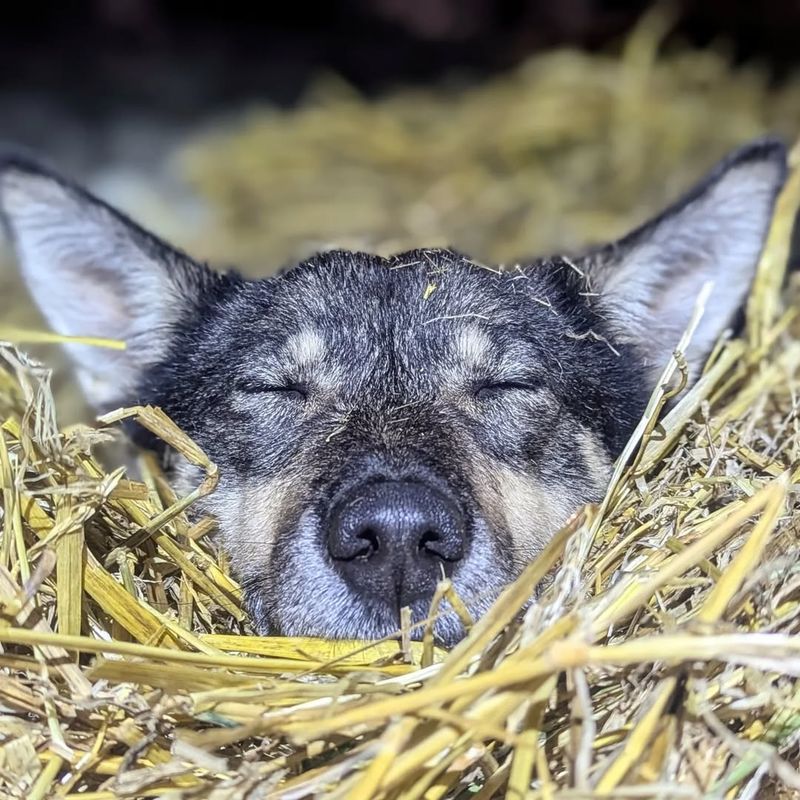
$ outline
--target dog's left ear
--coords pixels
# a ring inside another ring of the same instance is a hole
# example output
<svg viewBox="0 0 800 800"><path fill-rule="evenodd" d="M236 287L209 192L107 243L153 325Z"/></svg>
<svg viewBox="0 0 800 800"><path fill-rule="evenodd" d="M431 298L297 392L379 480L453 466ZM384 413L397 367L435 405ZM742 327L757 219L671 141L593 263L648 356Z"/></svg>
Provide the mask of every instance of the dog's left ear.
<svg viewBox="0 0 800 800"><path fill-rule="evenodd" d="M623 239L587 256L580 265L586 271L591 292L598 292L597 308L612 324L618 340L636 345L655 382L691 319L696 298L706 281L715 285L687 354L691 378L696 378L719 335L728 327L747 297L770 225L775 200L787 174L786 150L782 142L761 139L731 154L679 202Z"/></svg>
<svg viewBox="0 0 800 800"><path fill-rule="evenodd" d="M88 400L98 408L135 401L138 384L147 369L167 355L174 326L193 311L220 276L155 237L88 192L30 160L0 153L0 219L10 236L30 293L55 332L65 335L108 338L126 342L126 351L74 344L66 345Z"/></svg>

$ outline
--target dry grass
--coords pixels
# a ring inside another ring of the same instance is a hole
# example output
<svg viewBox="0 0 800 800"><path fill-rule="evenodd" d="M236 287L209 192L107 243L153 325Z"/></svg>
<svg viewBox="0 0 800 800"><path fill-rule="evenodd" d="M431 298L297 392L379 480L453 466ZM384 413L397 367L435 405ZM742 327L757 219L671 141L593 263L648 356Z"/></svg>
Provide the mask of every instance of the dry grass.
<svg viewBox="0 0 800 800"><path fill-rule="evenodd" d="M205 480L189 498L176 499L152 459L141 455L142 483L103 468L90 453L107 429L58 428L47 373L9 345L0 350L0 466L3 516L0 565L0 796L12 798L305 798L435 798L752 797L800 791L800 544L797 485L800 481L800 343L795 292L781 293L781 279L791 221L800 200L800 172L796 168L781 199L748 312L746 337L720 344L700 381L660 419L661 407L682 381L681 355L672 359L600 507L583 509L450 654L401 640L371 644L250 637L238 586L209 542L209 521L189 521L186 504L215 486L216 467L156 409L129 409L110 416L108 426L132 414L205 470ZM536 605L522 613L526 600L552 567L557 571Z"/></svg>

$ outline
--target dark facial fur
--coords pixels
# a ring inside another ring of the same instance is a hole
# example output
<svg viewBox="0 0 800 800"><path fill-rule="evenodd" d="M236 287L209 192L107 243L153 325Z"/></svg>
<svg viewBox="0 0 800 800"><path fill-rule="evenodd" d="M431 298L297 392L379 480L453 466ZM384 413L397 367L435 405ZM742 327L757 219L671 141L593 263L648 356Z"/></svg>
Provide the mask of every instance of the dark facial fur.
<svg viewBox="0 0 800 800"><path fill-rule="evenodd" d="M323 253L274 278L258 281L214 273L173 250L71 184L17 158L0 163L0 202L34 296L60 332L115 336L130 341L124 357L73 347L80 379L99 406L142 401L159 405L203 447L220 468L221 480L205 509L217 516L224 544L244 586L259 631L339 637L380 637L397 630L401 605L410 605L415 621L426 616L436 576L448 574L473 615L479 616L579 505L601 498L613 461L634 428L654 382L689 319L694 298L706 279L719 281L689 355L693 376L746 295L785 168L783 147L765 140L735 153L679 204L618 243L573 260L555 257L507 270L488 268L450 250L418 250L387 258L341 251ZM97 315L87 320L49 294L73 289L95 294ZM440 641L452 644L463 632L454 614L444 614L435 628ZM174 458L175 483L187 489L198 477ZM331 543L354 513L371 520ZM397 543L411 529L411 545Z"/></svg>

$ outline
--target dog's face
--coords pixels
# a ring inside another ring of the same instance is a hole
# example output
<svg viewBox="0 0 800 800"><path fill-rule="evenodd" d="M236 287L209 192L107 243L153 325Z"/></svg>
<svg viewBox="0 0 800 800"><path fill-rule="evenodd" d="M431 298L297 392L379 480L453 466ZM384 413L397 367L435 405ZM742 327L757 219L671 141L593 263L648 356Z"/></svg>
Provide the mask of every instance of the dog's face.
<svg viewBox="0 0 800 800"><path fill-rule="evenodd" d="M70 345L84 389L99 408L139 402L159 404L203 447L220 468L220 485L205 507L218 518L223 542L245 588L255 622L261 632L339 637L380 637L398 629L400 608L410 605L414 621L425 618L437 579L448 574L472 614L478 617L580 504L601 498L613 461L638 420L650 390L691 316L694 298L707 280L716 284L688 354L692 377L747 295L785 168L784 149L774 142L760 142L734 154L680 203L621 241L579 258L541 260L505 271L486 267L450 250L417 250L387 259L339 250L319 255L274 278L254 282L212 272L154 238L93 197L27 161L0 161L0 203L32 294L57 332L126 339L124 353ZM434 629L442 643L454 643L463 632L454 614L443 614ZM186 464L172 458L175 481L184 487L197 478Z"/></svg>
<svg viewBox="0 0 800 800"><path fill-rule="evenodd" d="M182 326L163 365L149 371L140 395L166 408L220 465L221 485L209 502L250 597L254 615L267 630L347 636L382 635L397 629L399 609L408 604L417 619L425 616L437 578L447 573L474 614L480 614L499 591L542 547L576 507L601 495L612 457L641 408L646 381L629 346L581 336L588 330L611 337L604 320L580 300L581 282L568 264L555 261L508 274L491 271L448 251L416 251L388 259L343 252L326 253L271 281L228 283L196 325ZM443 618L438 634L449 641L457 635L456 619Z"/></svg>

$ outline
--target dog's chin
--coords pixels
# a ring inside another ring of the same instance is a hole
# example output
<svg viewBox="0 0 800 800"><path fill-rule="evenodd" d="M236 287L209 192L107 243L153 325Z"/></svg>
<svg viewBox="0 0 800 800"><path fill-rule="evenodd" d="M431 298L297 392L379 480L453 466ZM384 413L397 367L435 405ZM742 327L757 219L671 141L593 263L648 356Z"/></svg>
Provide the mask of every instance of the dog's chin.
<svg viewBox="0 0 800 800"><path fill-rule="evenodd" d="M398 604L379 597L361 595L332 572L316 573L316 580L311 584L296 573L276 587L255 587L251 586L246 596L257 631L262 635L275 635L301 637L316 637L339 640L375 640L398 639L402 636L401 612ZM412 640L421 641L430 629L437 645L446 648L454 647L467 633L464 622L446 600L433 610L430 599L424 598L410 604L409 636ZM477 597L458 592L471 619L476 620L485 614L502 585L494 592Z"/></svg>
<svg viewBox="0 0 800 800"><path fill-rule="evenodd" d="M317 598L315 605L304 609L295 609L293 614L279 613L269 617L254 615L254 622L259 635L272 635L372 641L401 638L401 623L399 611L381 600L353 599L334 620L324 610L327 605L324 598ZM452 648L466 635L466 629L455 612L448 608L441 609L430 622L430 606L423 601L410 605L410 639L417 641L422 640L427 629L431 629L435 643L441 647ZM262 605L257 602L250 602L251 607Z"/></svg>

